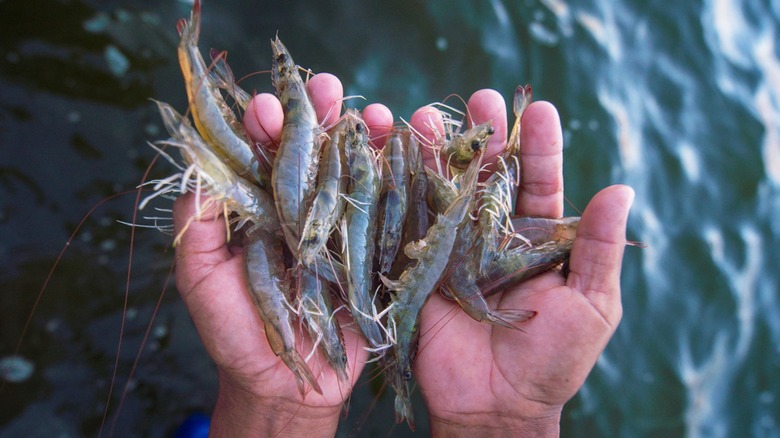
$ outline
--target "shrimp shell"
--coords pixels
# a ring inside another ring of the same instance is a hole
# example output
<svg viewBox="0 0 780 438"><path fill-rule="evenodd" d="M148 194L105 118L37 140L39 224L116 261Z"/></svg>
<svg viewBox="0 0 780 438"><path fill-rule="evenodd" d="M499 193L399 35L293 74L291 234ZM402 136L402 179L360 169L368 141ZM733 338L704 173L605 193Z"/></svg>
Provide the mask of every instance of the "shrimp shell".
<svg viewBox="0 0 780 438"><path fill-rule="evenodd" d="M368 143L367 131L363 122L356 115L349 118L346 137L350 179L348 194L350 200L345 209L345 242L342 259L347 266L347 288L350 310L361 331L368 341L370 348L377 349L384 348L385 342L377 319L373 296L373 275L371 269L375 247L377 208L380 191L380 178L373 154Z"/></svg>
<svg viewBox="0 0 780 438"><path fill-rule="evenodd" d="M305 85L291 56L278 37L271 42L273 54L272 80L277 96L281 102L284 113L284 125L271 176L274 198L282 228L287 244L291 250L296 251L300 241L301 226L313 196L316 180L321 129L313 106Z"/></svg>
<svg viewBox="0 0 780 438"><path fill-rule="evenodd" d="M468 168L461 192L443 214L438 215L436 221L428 230L424 238L418 241L408 244L404 249L407 256L417 261L414 265L405 270L397 280L381 277L387 288L395 292L388 313L389 331L394 333L395 342L393 346L394 362L391 368L390 382L396 392L395 404L397 421L407 420L411 426L413 422L411 406L409 398L412 360L415 353L418 336L420 312L433 291L439 286L450 258L459 230L468 218L474 201L481 158L481 153L480 158L472 162Z"/></svg>
<svg viewBox="0 0 780 438"><path fill-rule="evenodd" d="M403 227L407 214L410 183L409 166L405 151L410 135L409 131L394 130L383 150L383 163L382 184L380 200L379 229L377 247L378 271L380 275L385 274L389 272L396 257L402 239Z"/></svg>
<svg viewBox="0 0 780 438"><path fill-rule="evenodd" d="M285 274L282 241L259 229L249 234L244 246L245 266L251 298L265 326L266 337L272 349L295 375L298 388L303 397L305 393L304 381L310 385L317 393L323 393L309 367L295 347L295 333L291 323L291 318L286 299L289 294L284 278Z"/></svg>
<svg viewBox="0 0 780 438"><path fill-rule="evenodd" d="M189 21L182 19L179 23L180 43L178 47L178 58L185 82L190 108L196 127L206 142L239 176L262 185L268 182L259 175L253 165L254 155L243 127L232 110L226 103L217 86L211 78L208 68L197 46L200 28L200 1L195 1Z"/></svg>
<svg viewBox="0 0 780 438"><path fill-rule="evenodd" d="M312 264L327 242L332 230L334 229L344 210L344 200L343 196L346 191L348 174L346 153L344 144L348 118L344 118L332 131L329 140L324 143L322 154L318 182L311 208L305 221L299 246L300 260L307 266Z"/></svg>

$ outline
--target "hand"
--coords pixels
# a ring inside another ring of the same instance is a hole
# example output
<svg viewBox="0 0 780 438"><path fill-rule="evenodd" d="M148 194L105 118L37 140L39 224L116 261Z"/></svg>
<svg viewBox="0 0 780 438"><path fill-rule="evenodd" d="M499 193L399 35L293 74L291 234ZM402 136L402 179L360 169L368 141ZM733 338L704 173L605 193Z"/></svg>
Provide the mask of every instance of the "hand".
<svg viewBox="0 0 780 438"><path fill-rule="evenodd" d="M219 391L217 403L212 419L211 434L218 436L266 435L275 436L284 430L284 435L331 436L335 434L340 412L367 360L366 341L353 330L343 330L348 359L349 387L341 386L335 373L319 353L308 363L322 390L322 395L310 390L302 399L292 374L282 361L273 353L264 334L264 327L252 302L247 287L241 248L227 241L225 220L218 208L189 223L196 213L195 194L186 194L174 203L175 232L183 232L180 243L176 248L176 278L177 286L206 348L219 369ZM245 115L246 127L253 140L265 144L278 142L282 127L282 108L273 95L262 94L254 98ZM312 77L308 85L320 120L330 125L338 118L343 90L339 81L333 75L323 74ZM370 105L364 112L365 121L374 136L385 134L392 125L392 114L382 105ZM304 334L298 341L299 350L304 357L312 350L311 340ZM346 326L351 322L347 312L338 313L341 325Z"/></svg>
<svg viewBox="0 0 780 438"><path fill-rule="evenodd" d="M548 272L487 299L492 308L533 310L538 312L534 318L518 325L522 331L498 327L474 321L458 308L457 304L435 293L422 311L419 345L413 369L427 405L434 435L459 436L472 435L557 436L562 407L579 389L617 327L622 315L619 280L628 211L634 192L626 186L614 186L603 190L594 197L583 214L571 254L568 279L556 271ZM562 135L557 112L548 102L537 102L528 107L522 119L521 150L522 177L516 208L520 215L556 218L563 214ZM506 118L503 98L493 90L483 90L474 94L467 105L474 124L492 119L496 133L486 155L491 156L501 152L506 140ZM437 119L434 109L424 107L411 118L414 124L430 136Z"/></svg>

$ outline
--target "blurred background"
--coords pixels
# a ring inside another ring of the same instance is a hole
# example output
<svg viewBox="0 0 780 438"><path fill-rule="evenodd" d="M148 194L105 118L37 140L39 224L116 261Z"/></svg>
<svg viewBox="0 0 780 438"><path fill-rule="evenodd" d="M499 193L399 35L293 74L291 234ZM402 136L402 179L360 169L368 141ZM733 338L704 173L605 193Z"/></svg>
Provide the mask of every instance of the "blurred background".
<svg viewBox="0 0 780 438"><path fill-rule="evenodd" d="M578 0L349 2L344 0L255 2L204 1L200 48L225 50L237 77L259 72L242 83L246 89L270 93L270 40L278 33L300 65L339 76L347 93L385 104L406 120L417 107L457 94L465 98L480 88L495 88L509 100L516 85L531 83L536 100L547 100L558 106L564 131L567 214L578 214L597 191L613 183L630 184L638 194L629 221L629 239L645 242L646 248L627 247L622 275L624 320L581 391L564 409L562 436L780 436L780 309L777 265L780 237L780 2L724 0L672 2ZM172 262L171 238L154 230L135 228L126 321L122 325L132 228L117 221L133 222L136 187L156 154L145 143L165 137L152 97L185 111L186 96L176 57L176 20L189 15L188 1L0 0L0 197L0 370L5 381L0 392L0 436L95 436L100 428L114 378L104 435L115 421L115 436L170 436L188 415L211 412L216 395L216 374L171 283L165 287ZM380 382L364 379L358 386L338 436L426 436L425 410L417 398L418 432L393 423L392 396L378 396ZM69 236L97 202L119 193L93 210L67 249L36 307L36 295ZM162 301L125 397L120 400L158 298ZM152 167L149 178L167 176L174 169L161 160ZM16 357L14 352L33 306L35 310ZM144 211L143 216L166 216L167 212ZM123 338L114 377L120 331Z"/></svg>

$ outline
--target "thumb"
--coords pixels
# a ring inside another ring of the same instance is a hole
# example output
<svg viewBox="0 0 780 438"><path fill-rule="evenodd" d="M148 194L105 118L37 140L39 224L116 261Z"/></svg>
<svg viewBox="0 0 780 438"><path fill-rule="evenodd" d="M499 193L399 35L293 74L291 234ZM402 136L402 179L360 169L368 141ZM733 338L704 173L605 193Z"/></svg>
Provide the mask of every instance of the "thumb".
<svg viewBox="0 0 780 438"><path fill-rule="evenodd" d="M634 197L634 191L628 186L615 185L604 189L595 195L583 213L571 254L570 263L570 272L567 282L569 287L584 294L612 327L617 325L622 315L622 308L620 298L620 276L623 254L626 243L625 233L628 213Z"/></svg>

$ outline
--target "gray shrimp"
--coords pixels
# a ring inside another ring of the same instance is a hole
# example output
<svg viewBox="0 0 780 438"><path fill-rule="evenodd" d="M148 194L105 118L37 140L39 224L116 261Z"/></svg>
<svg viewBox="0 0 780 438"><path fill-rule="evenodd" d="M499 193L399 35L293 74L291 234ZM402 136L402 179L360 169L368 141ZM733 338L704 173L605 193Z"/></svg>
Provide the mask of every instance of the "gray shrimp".
<svg viewBox="0 0 780 438"><path fill-rule="evenodd" d="M394 130L383 150L383 163L382 182L380 198L379 228L377 246L378 273L383 275L389 272L396 257L402 239L403 227L407 214L410 183L409 166L405 151L410 135L410 131Z"/></svg>
<svg viewBox="0 0 780 438"><path fill-rule="evenodd" d="M419 326L420 312L433 291L439 286L447 268L458 233L468 219L474 199L481 160L481 153L480 158L472 162L466 173L461 191L444 213L437 215L436 221L428 230L424 238L418 241L410 243L404 248L406 255L417 262L402 273L396 281L381 277L386 287L395 292L388 312L388 331L394 334L393 361L390 367L390 382L396 392L395 405L397 421L407 420L408 424L413 425L413 416L410 401L410 381L412 377L411 367L419 334Z"/></svg>

